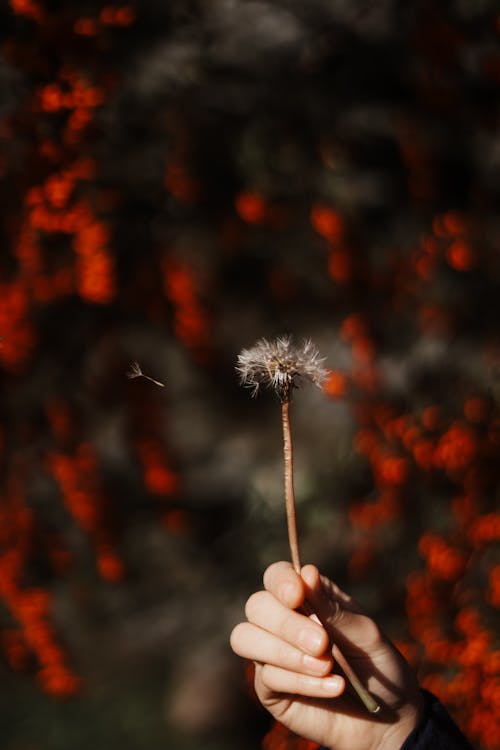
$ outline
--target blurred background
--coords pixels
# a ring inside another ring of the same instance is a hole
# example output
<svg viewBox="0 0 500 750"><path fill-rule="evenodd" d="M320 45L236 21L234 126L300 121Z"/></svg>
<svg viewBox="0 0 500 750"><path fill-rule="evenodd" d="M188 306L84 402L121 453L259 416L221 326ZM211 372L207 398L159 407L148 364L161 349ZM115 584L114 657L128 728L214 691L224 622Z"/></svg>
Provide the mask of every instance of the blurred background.
<svg viewBox="0 0 500 750"><path fill-rule="evenodd" d="M124 749L224 750L265 747L269 750L306 747L271 724L252 698L247 668L228 650L228 635L269 562L288 557L283 505L279 406L270 392L253 399L238 383L234 368L238 352L263 336L311 337L325 357L330 374L322 390L304 386L293 399L297 497L303 560L315 563L364 603L415 666L423 683L440 697L478 749L500 748L499 549L500 429L500 294L499 139L500 17L494 0L307 0L149 0L109 3L92 0L3 0L0 5L0 381L0 728L4 750ZM125 376L133 361L165 387Z"/></svg>

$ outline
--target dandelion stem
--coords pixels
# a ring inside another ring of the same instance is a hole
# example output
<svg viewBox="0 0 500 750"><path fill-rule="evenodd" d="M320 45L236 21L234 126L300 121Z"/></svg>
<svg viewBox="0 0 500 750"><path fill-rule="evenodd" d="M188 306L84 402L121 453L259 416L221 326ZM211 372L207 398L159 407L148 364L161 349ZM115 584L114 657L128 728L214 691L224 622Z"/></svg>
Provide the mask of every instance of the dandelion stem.
<svg viewBox="0 0 500 750"><path fill-rule="evenodd" d="M284 463L284 480L285 502L288 531L289 546L294 569L300 575L301 568L296 518L295 500L293 476L293 449L289 414L290 400L284 400L282 406L283 447Z"/></svg>
<svg viewBox="0 0 500 750"><path fill-rule="evenodd" d="M165 388L164 383L160 382L161 381L156 380L149 376L143 374L142 377L156 385L163 388L164 386Z"/></svg>
<svg viewBox="0 0 500 750"><path fill-rule="evenodd" d="M282 401L283 450L284 460L284 483L285 503L290 551L293 567L299 576L301 573L301 567L297 529L293 471L293 448L289 413L290 403L289 398ZM335 660L368 712L374 714L378 713L380 709L379 705L362 684L354 671L336 644L332 645L332 650ZM304 613L308 615L316 614L310 604L306 600L302 607ZM326 628L327 623L323 623Z"/></svg>

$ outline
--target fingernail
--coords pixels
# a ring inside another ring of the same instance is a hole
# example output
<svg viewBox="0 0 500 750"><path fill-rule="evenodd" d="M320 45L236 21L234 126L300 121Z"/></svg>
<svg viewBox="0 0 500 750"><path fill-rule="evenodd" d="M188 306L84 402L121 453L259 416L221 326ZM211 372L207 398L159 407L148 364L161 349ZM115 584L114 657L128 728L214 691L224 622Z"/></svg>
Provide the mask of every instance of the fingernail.
<svg viewBox="0 0 500 750"><path fill-rule="evenodd" d="M324 641L322 633L312 629L313 628L308 628L301 631L299 635L299 642L302 647L311 653L316 654L322 650Z"/></svg>
<svg viewBox="0 0 500 750"><path fill-rule="evenodd" d="M322 681L322 687L326 692L333 693L337 694L341 689L343 684L343 679L339 676L334 675L326 678Z"/></svg>
<svg viewBox="0 0 500 750"><path fill-rule="evenodd" d="M327 662L319 660L312 656L305 653L302 657L303 663L308 672L312 672L321 675L327 673Z"/></svg>

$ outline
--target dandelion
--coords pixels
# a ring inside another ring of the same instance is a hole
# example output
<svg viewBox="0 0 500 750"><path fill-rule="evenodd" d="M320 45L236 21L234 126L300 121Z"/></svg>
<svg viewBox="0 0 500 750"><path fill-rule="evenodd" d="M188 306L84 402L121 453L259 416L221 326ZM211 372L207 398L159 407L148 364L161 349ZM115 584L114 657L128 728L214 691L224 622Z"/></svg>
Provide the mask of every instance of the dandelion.
<svg viewBox="0 0 500 750"><path fill-rule="evenodd" d="M129 379L133 379L141 377L148 380L156 385L160 387L164 387L164 383L154 379L149 376L144 374L138 362L134 361L131 364L129 369L126 374Z"/></svg>
<svg viewBox="0 0 500 750"><path fill-rule="evenodd" d="M323 361L317 349L310 340L304 341L301 347L294 346L291 337L285 336L270 342L266 339L260 339L253 348L242 350L238 357L237 369L241 384L251 389L252 396L256 396L261 386L273 389L281 402L284 452L284 477L285 499L289 541L292 560L295 569L300 574L300 561L297 530L293 478L293 453L289 409L293 389L297 387L297 378L305 378L320 386L328 374L322 365Z"/></svg>
<svg viewBox="0 0 500 750"><path fill-rule="evenodd" d="M322 365L324 358L320 357L319 351L310 340L305 340L301 347L294 346L291 337L284 336L271 343L265 339L260 339L252 349L243 349L238 357L237 371L239 372L242 384L252 389L252 396L256 396L261 385L272 388L276 393L282 403L290 401L293 388L297 387L296 378L306 378L320 387L327 376L328 372Z"/></svg>
<svg viewBox="0 0 500 750"><path fill-rule="evenodd" d="M324 360L313 343L307 339L299 346L294 345L291 337L284 336L270 342L262 337L253 348L242 350L238 357L236 369L240 377L240 383L251 390L251 395L255 397L262 386L274 390L281 404L283 439L284 473L284 489L289 545L294 570L300 575L301 567L296 518L295 498L293 476L293 452L290 417L290 404L293 391L302 379L307 380L320 387L327 377L328 372L323 366ZM381 708L364 687L336 645L335 658L369 713L377 713ZM313 610L306 602L303 609L309 615L313 614Z"/></svg>

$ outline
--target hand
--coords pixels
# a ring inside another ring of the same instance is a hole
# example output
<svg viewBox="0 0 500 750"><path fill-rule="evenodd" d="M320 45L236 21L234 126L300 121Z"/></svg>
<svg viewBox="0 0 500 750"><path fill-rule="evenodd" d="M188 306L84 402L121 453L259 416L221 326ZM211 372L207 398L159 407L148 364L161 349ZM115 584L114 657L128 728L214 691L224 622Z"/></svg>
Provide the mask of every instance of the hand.
<svg viewBox="0 0 500 750"><path fill-rule="evenodd" d="M265 590L252 594L245 605L247 621L236 626L231 635L231 646L237 654L255 662L255 689L260 702L274 717L299 736L337 750L399 750L405 739L418 722L422 711L422 698L415 678L408 664L392 643L385 638L374 621L362 613L352 599L310 565L303 567L300 577L289 563L281 562L269 566L264 575ZM381 705L381 711L374 716L368 713L343 677L332 673L336 646L340 649L360 680ZM308 617L298 611L305 599L318 616Z"/></svg>

